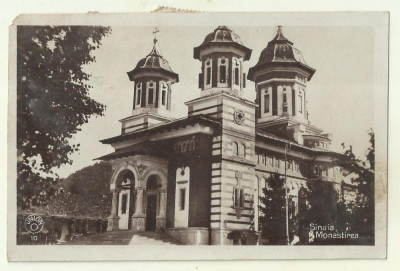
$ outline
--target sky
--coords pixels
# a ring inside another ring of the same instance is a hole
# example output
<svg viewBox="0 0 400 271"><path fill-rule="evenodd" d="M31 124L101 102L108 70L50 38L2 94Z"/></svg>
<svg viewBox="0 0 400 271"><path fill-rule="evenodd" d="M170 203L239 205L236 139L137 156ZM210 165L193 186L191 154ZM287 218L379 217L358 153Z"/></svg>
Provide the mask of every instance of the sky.
<svg viewBox="0 0 400 271"><path fill-rule="evenodd" d="M145 57L152 50L154 26L160 30L157 36L162 55L168 60L171 67L179 76L180 81L172 86L172 112L176 118L187 116L187 108L183 103L199 97L198 76L201 66L198 60L193 59L193 48L201 44L207 34L213 31L219 25L189 26L162 25L126 27L122 26L112 27L112 33L103 39L101 47L93 52L97 61L85 67L85 71L92 75L89 83L94 87L91 92L91 97L107 106L104 117L91 117L88 123L82 126L82 130L73 137L71 144L80 143L80 151L71 155L74 164L62 166L58 171L59 177L66 177L77 170L97 162L93 159L114 151L110 145L103 145L99 140L119 135L121 130L120 119L130 116L132 111L133 85L126 73L134 68L139 60ZM317 70L308 85L307 90L309 117L312 124L333 135L332 150L341 152L341 142L353 146L353 151L359 156L363 156L369 145L367 132L374 125L374 64L374 32L372 27L364 26L282 26L283 35L294 43L294 47L301 50L307 64ZM253 50L250 60L244 63L244 71L255 65L262 50L275 35L277 27L273 25L253 26L227 26L240 36L245 46ZM255 101L255 84L248 80L244 92L244 98Z"/></svg>

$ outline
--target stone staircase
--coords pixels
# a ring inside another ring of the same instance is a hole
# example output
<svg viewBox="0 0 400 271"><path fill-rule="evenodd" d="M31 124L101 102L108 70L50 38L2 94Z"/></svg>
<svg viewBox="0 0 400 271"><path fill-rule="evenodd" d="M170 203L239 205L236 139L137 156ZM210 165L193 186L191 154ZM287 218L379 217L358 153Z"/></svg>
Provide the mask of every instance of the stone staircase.
<svg viewBox="0 0 400 271"><path fill-rule="evenodd" d="M143 232L135 233L129 230L120 230L116 231L97 233L86 236L78 236L74 237L72 241L63 243L60 244L71 245L152 245L156 246L163 245L182 245L179 241L175 239L171 236L164 232Z"/></svg>
<svg viewBox="0 0 400 271"><path fill-rule="evenodd" d="M130 243L128 244L133 245L152 245L157 246L162 245L166 246L177 245L183 245L179 241L171 236L164 232L137 232L133 237Z"/></svg>
<svg viewBox="0 0 400 271"><path fill-rule="evenodd" d="M86 236L78 236L74 237L72 241L62 244L73 245L129 245L130 241L131 241L134 234L131 230L121 230L120 231L116 231L97 233Z"/></svg>

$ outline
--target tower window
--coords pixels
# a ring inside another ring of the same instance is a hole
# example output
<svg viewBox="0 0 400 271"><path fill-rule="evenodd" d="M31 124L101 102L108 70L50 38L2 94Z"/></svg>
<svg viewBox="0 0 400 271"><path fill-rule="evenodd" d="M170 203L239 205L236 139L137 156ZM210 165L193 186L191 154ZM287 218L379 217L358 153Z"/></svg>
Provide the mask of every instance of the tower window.
<svg viewBox="0 0 400 271"><path fill-rule="evenodd" d="M142 93L141 89L138 89L137 91L138 95L137 100L137 105L139 105L141 100L141 93Z"/></svg>
<svg viewBox="0 0 400 271"><path fill-rule="evenodd" d="M148 104L153 104L153 96L154 92L153 88L150 88L149 91L148 100Z"/></svg>
<svg viewBox="0 0 400 271"><path fill-rule="evenodd" d="M162 105L165 105L166 103L166 91L164 91L166 90L162 91Z"/></svg>
<svg viewBox="0 0 400 271"><path fill-rule="evenodd" d="M207 67L207 70L206 75L207 73L206 80L206 85L210 85L211 83L211 67Z"/></svg>
<svg viewBox="0 0 400 271"><path fill-rule="evenodd" d="M302 95L298 95L299 103L299 113L303 113L303 96Z"/></svg>
<svg viewBox="0 0 400 271"><path fill-rule="evenodd" d="M234 58L233 60L234 64L233 80L233 84L239 86L239 73L240 61L239 63L238 59Z"/></svg>
<svg viewBox="0 0 400 271"><path fill-rule="evenodd" d="M217 77L218 85L220 87L226 87L228 82L227 83L228 71L228 60L223 57L219 59L218 60L218 79ZM219 85L218 84L220 84L222 85Z"/></svg>
<svg viewBox="0 0 400 271"><path fill-rule="evenodd" d="M136 103L138 105L140 105L141 101L142 87L142 83L137 83L136 86L136 90L137 94Z"/></svg>
<svg viewBox="0 0 400 271"><path fill-rule="evenodd" d="M205 77L204 76L205 83L205 87L211 87L212 75L212 61L211 59L207 59L207 61L205 63L205 71L204 69Z"/></svg>
<svg viewBox="0 0 400 271"><path fill-rule="evenodd" d="M235 78L234 83L235 85L239 85L239 69L240 68L236 67L234 72L234 76Z"/></svg>
<svg viewBox="0 0 400 271"><path fill-rule="evenodd" d="M264 96L264 113L269 113L270 111L270 96L271 95L267 94L265 95Z"/></svg>
<svg viewBox="0 0 400 271"><path fill-rule="evenodd" d="M179 206L180 210L185 210L185 201L186 193L186 189L182 188L184 189L180 189L179 198Z"/></svg>
<svg viewBox="0 0 400 271"><path fill-rule="evenodd" d="M220 68L220 83L226 83L226 66L221 65Z"/></svg>

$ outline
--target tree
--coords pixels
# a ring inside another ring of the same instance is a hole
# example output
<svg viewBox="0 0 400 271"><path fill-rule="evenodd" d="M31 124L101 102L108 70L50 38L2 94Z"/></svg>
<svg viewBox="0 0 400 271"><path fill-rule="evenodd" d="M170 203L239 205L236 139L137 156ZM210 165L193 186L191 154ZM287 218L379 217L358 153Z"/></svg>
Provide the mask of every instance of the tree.
<svg viewBox="0 0 400 271"><path fill-rule="evenodd" d="M259 221L261 228L261 232L263 239L268 239L268 244L275 245L286 245L286 197L284 180L279 174L271 174L269 178L266 180L267 184L262 190L264 196L260 196L260 203L259 209L262 213L259 219ZM297 219L294 215L294 205L290 197L288 201L289 215L289 236L290 242L293 238L293 235L296 234L296 221Z"/></svg>
<svg viewBox="0 0 400 271"><path fill-rule="evenodd" d="M69 141L74 134L79 131L82 124L87 123L91 115L102 116L106 107L90 98L89 92L92 87L88 82L90 75L84 71L84 66L96 61L91 52L100 47L102 38L110 33L110 28L95 26L18 26L17 31L17 172L17 205L22 209L41 204L45 204L52 193L52 184L58 177L54 172L54 168L73 161L68 156L73 152L78 150L79 146L70 145Z"/></svg>
<svg viewBox="0 0 400 271"><path fill-rule="evenodd" d="M355 202L350 205L352 214L350 224L352 231L358 233L360 237L360 244L374 245L375 227L375 198L374 194L375 190L374 188L375 184L375 147L374 133L371 129L368 133L370 137L370 147L367 149L365 159L357 158L353 152L351 146L344 150L345 159L339 163L345 169L351 173L355 173L355 177L352 181L357 188L357 197ZM346 148L344 144L341 145Z"/></svg>
<svg viewBox="0 0 400 271"><path fill-rule="evenodd" d="M57 191L53 197L49 200L46 206L41 206L33 207L28 210L31 213L37 213L49 215L60 215L84 217L105 217L109 216L111 209L111 195L109 185L112 173L111 165L107 162L100 162L90 166L86 167L77 171L53 186L53 188Z"/></svg>

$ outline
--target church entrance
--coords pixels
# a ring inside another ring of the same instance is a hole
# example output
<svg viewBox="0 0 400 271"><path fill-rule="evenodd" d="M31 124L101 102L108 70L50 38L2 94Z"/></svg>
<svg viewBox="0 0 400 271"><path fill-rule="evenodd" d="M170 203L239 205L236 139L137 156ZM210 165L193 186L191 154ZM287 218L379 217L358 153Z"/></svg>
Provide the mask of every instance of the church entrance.
<svg viewBox="0 0 400 271"><path fill-rule="evenodd" d="M134 174L129 170L122 173L121 172L122 178L120 182L117 186L119 191L118 208L119 224L119 229L127 229L131 228L130 218L133 214L135 202L135 195L134 191L135 181Z"/></svg>
<svg viewBox="0 0 400 271"><path fill-rule="evenodd" d="M157 227L157 216L159 212L159 207L160 209L159 203L161 183L158 176L156 175L150 175L147 181L146 190L146 215L145 230L148 231L155 231Z"/></svg>
<svg viewBox="0 0 400 271"><path fill-rule="evenodd" d="M146 222L146 231L155 231L156 229L156 223L157 203L157 195L148 195L147 198L147 203Z"/></svg>

